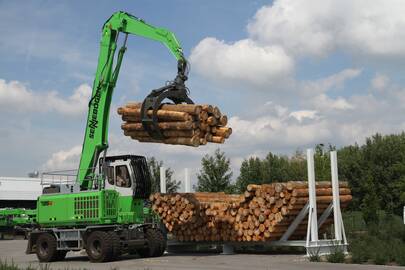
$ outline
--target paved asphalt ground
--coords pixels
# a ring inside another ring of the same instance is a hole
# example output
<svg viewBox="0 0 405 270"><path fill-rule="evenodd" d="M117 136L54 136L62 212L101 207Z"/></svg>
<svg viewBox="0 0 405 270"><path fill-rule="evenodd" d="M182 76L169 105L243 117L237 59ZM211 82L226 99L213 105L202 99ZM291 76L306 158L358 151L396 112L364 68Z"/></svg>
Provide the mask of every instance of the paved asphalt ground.
<svg viewBox="0 0 405 270"><path fill-rule="evenodd" d="M313 263L309 262L301 255L262 255L242 254L230 255L208 254L166 254L162 257L156 258L142 259L132 256L123 257L120 261L109 263L94 264L89 262L85 256L79 253L68 253L67 258L63 261L50 264L51 269L55 270L60 269L85 269L106 270L117 269L122 270L126 269L130 270L181 269L226 269L239 270L252 269L275 270L312 270L323 269L338 270L342 269L349 270L400 269L405 269L402 267L396 267L365 265L334 264L326 263ZM0 259L9 261L13 260L15 264L23 266L37 266L38 263L35 255L27 255L24 253L26 245L26 241L22 240L0 240Z"/></svg>

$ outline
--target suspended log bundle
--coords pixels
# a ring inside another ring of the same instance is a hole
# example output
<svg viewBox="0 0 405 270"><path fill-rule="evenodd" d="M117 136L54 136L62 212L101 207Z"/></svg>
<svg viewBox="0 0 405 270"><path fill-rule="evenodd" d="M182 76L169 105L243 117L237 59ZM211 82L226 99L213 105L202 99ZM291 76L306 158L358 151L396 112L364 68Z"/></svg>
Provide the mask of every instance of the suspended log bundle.
<svg viewBox="0 0 405 270"><path fill-rule="evenodd" d="M121 126L125 136L128 136L140 142L145 142L171 144L192 146L197 147L201 145L205 145L210 142L222 144L231 135L232 131L231 127L226 127L228 120L226 115L222 115L218 107L210 105L180 104L164 104L157 110L158 126L165 138L160 140L152 138L144 128L142 124L141 113L141 109L142 103L129 103L122 107L118 108L117 113L121 115L124 122ZM153 111L149 110L147 113L149 117L153 115Z"/></svg>
<svg viewBox="0 0 405 270"><path fill-rule="evenodd" d="M153 211L160 217L169 232L173 234L178 241L238 241L242 242L278 240L284 233L308 201L308 189L307 182L288 182L286 183L278 183L258 185L248 185L246 191L240 195L230 195L223 193L206 193L202 192L166 194L155 193L150 196ZM317 182L316 186L317 202L317 210L319 217L332 201L332 188L330 182ZM346 207L352 198L347 182L340 182L340 200L342 209ZM305 218L289 239L303 239L307 232L307 218ZM333 223L333 215L324 222L320 229L320 233L327 229L327 225Z"/></svg>

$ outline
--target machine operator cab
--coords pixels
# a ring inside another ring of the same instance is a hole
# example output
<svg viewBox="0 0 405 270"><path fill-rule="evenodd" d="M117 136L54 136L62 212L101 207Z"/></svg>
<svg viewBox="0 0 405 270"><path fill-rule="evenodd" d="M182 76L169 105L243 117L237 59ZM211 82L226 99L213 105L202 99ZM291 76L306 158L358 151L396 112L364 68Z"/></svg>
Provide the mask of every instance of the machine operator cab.
<svg viewBox="0 0 405 270"><path fill-rule="evenodd" d="M132 195L136 198L148 198L151 192L151 178L149 169L145 157L133 155L123 155L119 156L110 156L105 158L105 163L103 157L99 159L99 172L100 174L104 173L105 177L105 188L117 190L121 195L126 196Z"/></svg>

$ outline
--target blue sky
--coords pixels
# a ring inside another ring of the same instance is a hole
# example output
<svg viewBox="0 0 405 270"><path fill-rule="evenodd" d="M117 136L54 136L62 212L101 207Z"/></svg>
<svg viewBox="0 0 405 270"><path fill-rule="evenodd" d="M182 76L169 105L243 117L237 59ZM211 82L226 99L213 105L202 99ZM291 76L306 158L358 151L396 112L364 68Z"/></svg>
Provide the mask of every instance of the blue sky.
<svg viewBox="0 0 405 270"><path fill-rule="evenodd" d="M405 91L402 65L405 61L405 35L402 30L405 23L401 2L397 0L381 1L286 0L266 1L184 1L0 1L0 122L0 145L3 155L0 165L0 176L22 176L32 170L69 169L77 167L86 117L86 106L97 62L101 26L114 11L123 10L142 18L152 25L169 28L176 34L191 62L191 71L188 85L194 102L217 104L229 117L234 133L228 143L220 147L231 157L235 178L242 159L252 156L264 156L268 151L287 154L320 143L331 143L338 146L359 142L376 132L387 133L403 131L405 123L401 116L404 112ZM132 153L156 156L178 171L179 178L183 167L190 167L195 174L198 170L201 157L215 150L216 145L195 149L182 147L135 143L122 135L115 109L128 101L142 100L148 92L174 77L176 70L176 61L161 44L137 37L130 37L121 73L114 96L110 126L111 153Z"/></svg>

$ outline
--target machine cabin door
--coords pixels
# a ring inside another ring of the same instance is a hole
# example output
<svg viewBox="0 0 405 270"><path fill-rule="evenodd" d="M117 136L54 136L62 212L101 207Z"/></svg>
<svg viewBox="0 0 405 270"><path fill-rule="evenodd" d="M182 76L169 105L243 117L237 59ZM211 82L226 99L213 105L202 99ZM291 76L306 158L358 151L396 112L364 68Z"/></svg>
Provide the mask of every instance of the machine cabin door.
<svg viewBox="0 0 405 270"><path fill-rule="evenodd" d="M118 191L122 195L127 196L131 196L133 193L133 188L135 184L133 178L134 180L134 175L131 164L130 160L123 161L121 160L114 160L116 161L106 163L106 174L105 189L113 189Z"/></svg>

